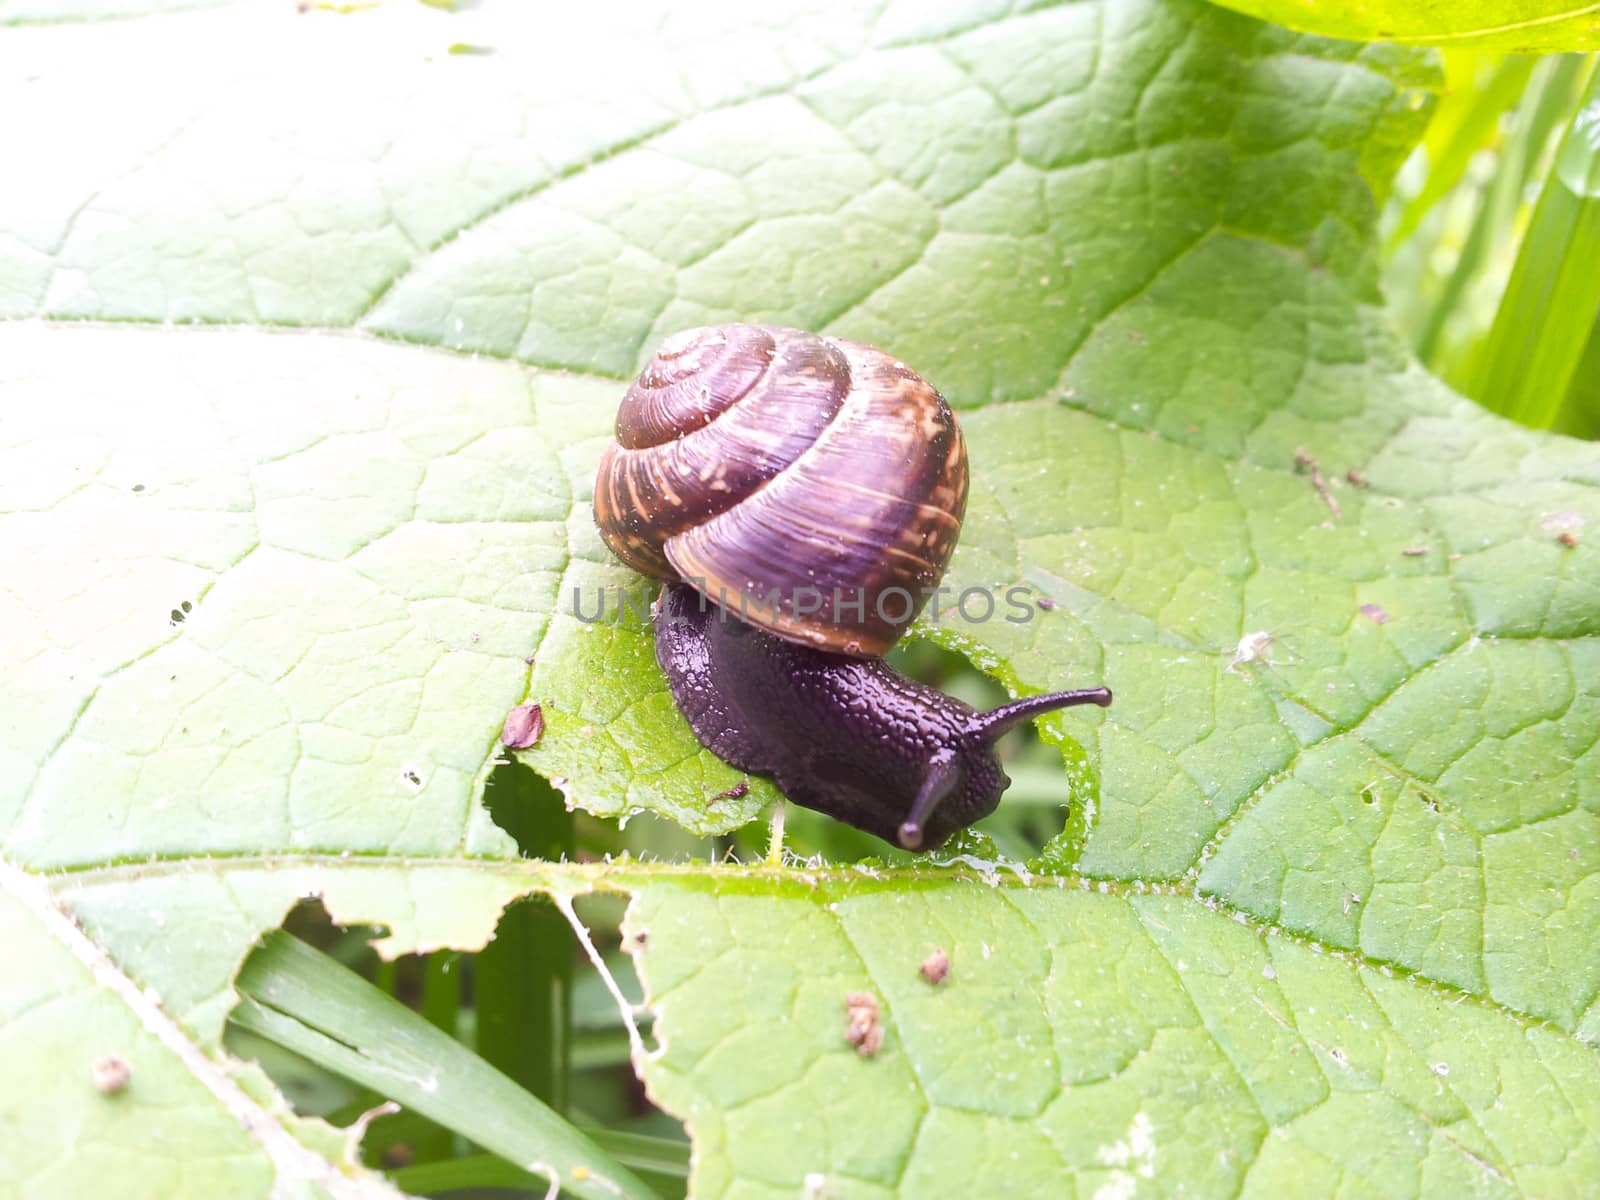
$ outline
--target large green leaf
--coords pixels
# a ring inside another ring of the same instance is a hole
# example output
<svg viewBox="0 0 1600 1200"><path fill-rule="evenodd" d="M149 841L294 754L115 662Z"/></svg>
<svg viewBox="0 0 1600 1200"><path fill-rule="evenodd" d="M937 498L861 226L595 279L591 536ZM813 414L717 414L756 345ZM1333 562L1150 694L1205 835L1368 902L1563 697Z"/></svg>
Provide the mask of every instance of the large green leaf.
<svg viewBox="0 0 1600 1200"><path fill-rule="evenodd" d="M1216 0L1230 8L1326 36L1359 39L1379 39L1447 46L1467 45L1531 52L1556 52L1600 48L1600 6L1589 0Z"/></svg>
<svg viewBox="0 0 1600 1200"><path fill-rule="evenodd" d="M73 986L114 1009L145 984L170 1049L215 1056L240 961L299 895L319 894L340 919L388 926L387 952L484 944L503 905L529 889L629 888L663 1049L635 1057L661 1102L690 1122L702 1194L794 1194L812 1174L863 1194L1006 1191L985 1184L1070 1172L1076 1189L1234 1191L1314 1177L1329 1191L1577 1193L1594 1171L1600 976L1600 454L1490 418L1418 371L1390 331L1376 295L1375 205L1425 117L1433 66L1411 50L1321 42L1184 0L1022 5L581 8L555 16L517 5L340 12L227 7L114 22L20 24L0 37L0 100L35 117L0 130L15 186L0 203L0 586L0 854L26 962L103 951L113 974ZM639 618L589 625L572 615L572 591L638 583L606 556L588 517L588 486L623 379L670 329L719 318L778 320L883 342L931 376L964 412L975 485L954 586L1026 585L1056 602L1028 623L925 624L1016 689L1108 682L1115 707L1053 718L1074 819L1040 867L868 872L523 868L480 802L507 709L538 701L549 727L527 760L593 813L654 809L701 833L734 828L770 798L698 748L670 703ZM78 1171L95 1156L94 1091L63 1065L57 1159ZM318 1133L273 1114L226 1185L243 1196L295 1177L267 1144ZM864 1061L843 1043L843 994L871 988L884 1000L886 1049ZM952 983L932 992L914 970L935 940L953 955ZM26 1038L57 1017L22 997L0 1036ZM0 1112L39 1108L40 1085L6 1080ZM36 894L41 874L87 935L82 945Z"/></svg>
<svg viewBox="0 0 1600 1200"><path fill-rule="evenodd" d="M1590 1047L1499 1006L1210 911L1187 893L1008 881L995 887L960 879L863 879L844 874L757 888L730 879L651 880L629 920L653 947L645 959L663 1050L645 1071L664 1104L687 1114L701 1147L697 1195L791 1196L819 1176L833 1195L1330 1196L1578 1196L1600 1169L1600 1067ZM864 1060L843 1039L845 996L865 989L882 1000L883 1050ZM918 966L937 947L951 958L947 982L931 987Z"/></svg>

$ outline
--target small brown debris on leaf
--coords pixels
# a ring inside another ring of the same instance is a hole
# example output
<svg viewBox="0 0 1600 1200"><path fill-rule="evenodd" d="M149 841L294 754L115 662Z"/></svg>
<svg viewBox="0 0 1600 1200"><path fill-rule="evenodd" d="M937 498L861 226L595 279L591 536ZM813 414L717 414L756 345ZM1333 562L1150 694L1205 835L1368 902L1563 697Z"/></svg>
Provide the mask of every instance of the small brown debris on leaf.
<svg viewBox="0 0 1600 1200"><path fill-rule="evenodd" d="M950 963L948 955L943 948L936 948L921 964L920 973L928 983L935 985L942 984L949 975Z"/></svg>
<svg viewBox="0 0 1600 1200"><path fill-rule="evenodd" d="M1353 468L1349 468L1344 474L1348 482L1354 486L1364 488L1369 486L1366 477Z"/></svg>
<svg viewBox="0 0 1600 1200"><path fill-rule="evenodd" d="M391 1144L383 1149L380 1156L382 1164L385 1168L393 1170L407 1167L413 1164L415 1157L415 1153L411 1144L404 1142L397 1142Z"/></svg>
<svg viewBox="0 0 1600 1200"><path fill-rule="evenodd" d="M1426 555L1429 551L1427 546L1411 546L1405 548L1401 551L1401 555L1414 557Z"/></svg>
<svg viewBox="0 0 1600 1200"><path fill-rule="evenodd" d="M1390 619L1390 613L1380 605L1373 603L1365 603L1359 606L1360 613L1378 625L1386 624Z"/></svg>
<svg viewBox="0 0 1600 1200"><path fill-rule="evenodd" d="M119 1094L128 1086L131 1076L131 1069L125 1060L115 1056L108 1056L94 1063L91 1073L93 1085L98 1092L107 1095Z"/></svg>
<svg viewBox="0 0 1600 1200"><path fill-rule="evenodd" d="M879 1001L873 994L864 992L851 992L845 998L847 1017L846 1041L855 1046L861 1057L872 1057L881 1049L884 1039Z"/></svg>
<svg viewBox="0 0 1600 1200"><path fill-rule="evenodd" d="M515 706L507 713L500 738L503 745L511 749L525 749L535 746L541 738L544 731L544 722L541 705L534 703Z"/></svg>
<svg viewBox="0 0 1600 1200"><path fill-rule="evenodd" d="M1314 489L1329 507L1336 519L1343 517L1340 506L1328 487L1316 459L1301 447L1295 450L1295 461L1298 469L1309 471Z"/></svg>
<svg viewBox="0 0 1600 1200"><path fill-rule="evenodd" d="M708 804L713 805L721 801L743 798L749 791L749 781L746 779L716 794L709 799Z"/></svg>
<svg viewBox="0 0 1600 1200"><path fill-rule="evenodd" d="M1539 525L1541 529L1555 533L1557 542L1568 549L1576 548L1579 543L1580 535L1586 524L1586 520L1583 514L1577 511L1565 510L1545 514Z"/></svg>

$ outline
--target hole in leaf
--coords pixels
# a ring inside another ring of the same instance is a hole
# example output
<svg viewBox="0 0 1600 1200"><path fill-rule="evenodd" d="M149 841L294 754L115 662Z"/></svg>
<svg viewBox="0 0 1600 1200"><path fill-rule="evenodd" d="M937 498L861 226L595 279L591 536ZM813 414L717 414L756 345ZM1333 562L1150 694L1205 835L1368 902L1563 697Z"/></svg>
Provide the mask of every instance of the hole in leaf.
<svg viewBox="0 0 1600 1200"><path fill-rule="evenodd" d="M630 815L622 822L567 810L563 796L547 779L517 760L497 761L485 782L484 805L492 820L515 839L526 856L555 860L574 857L576 844L583 846L583 857L595 858L626 853L659 861L702 860L722 854L731 839L711 839L691 833L673 821L645 812ZM759 834L758 824L748 831Z"/></svg>
<svg viewBox="0 0 1600 1200"><path fill-rule="evenodd" d="M395 1183L410 1194L431 1194L468 1188L510 1188L515 1195L545 1196L548 1180L519 1170L515 1162L563 1162L559 1147L566 1145L570 1162L621 1164L666 1198L684 1196L689 1147L681 1124L651 1106L633 1072L623 1015L557 907L534 894L507 906L493 940L478 954L446 950L382 962L368 943L378 930L335 926L319 900L304 901L252 954L235 981L240 997L224 1041L231 1054L260 1063L299 1113L349 1127L389 1100L401 1108L371 1119L360 1147L367 1165L391 1172ZM630 962L619 947L623 896L584 899L581 917L618 987L635 1003L641 994ZM565 1195L588 1194L569 1178Z"/></svg>

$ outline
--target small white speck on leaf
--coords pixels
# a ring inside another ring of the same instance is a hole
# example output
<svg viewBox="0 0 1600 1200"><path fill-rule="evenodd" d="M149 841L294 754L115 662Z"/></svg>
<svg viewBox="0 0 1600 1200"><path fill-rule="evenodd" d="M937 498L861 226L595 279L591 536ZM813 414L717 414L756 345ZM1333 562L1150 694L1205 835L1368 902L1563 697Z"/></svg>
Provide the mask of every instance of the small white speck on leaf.
<svg viewBox="0 0 1600 1200"><path fill-rule="evenodd" d="M1567 510L1543 514L1539 528L1551 532L1562 532L1581 533L1586 525L1586 518L1579 512Z"/></svg>
<svg viewBox="0 0 1600 1200"><path fill-rule="evenodd" d="M1255 631L1244 634L1236 646L1234 655L1227 669L1229 673L1240 674L1239 668L1248 663L1261 662L1270 667L1276 665L1270 651L1278 639L1269 631Z"/></svg>

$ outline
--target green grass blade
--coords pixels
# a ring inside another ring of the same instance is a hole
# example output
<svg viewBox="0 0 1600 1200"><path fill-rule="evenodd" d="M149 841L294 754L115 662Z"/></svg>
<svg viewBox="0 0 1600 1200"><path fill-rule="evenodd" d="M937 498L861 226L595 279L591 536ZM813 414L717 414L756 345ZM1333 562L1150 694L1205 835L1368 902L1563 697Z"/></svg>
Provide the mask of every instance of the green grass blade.
<svg viewBox="0 0 1600 1200"><path fill-rule="evenodd" d="M474 1002L477 1018L476 1047L480 1056L560 1112L565 1110L571 1066L574 943L570 928L559 912L545 900L535 898L512 905L503 915L494 938L478 955L474 964ZM573 817L558 793L526 765L507 763L491 772L485 798L495 821L515 838L524 855L555 861L571 856L575 847Z"/></svg>
<svg viewBox="0 0 1600 1200"><path fill-rule="evenodd" d="M1504 137L1491 129L1477 151L1490 157L1465 156L1470 165L1446 195L1418 203L1426 192L1431 198L1441 187L1432 170L1394 216L1395 227L1415 228L1406 239L1390 236L1387 284L1398 318L1410 331L1423 363L1458 389L1470 390L1530 216L1529 194L1549 171L1555 147L1586 85L1591 60L1577 54L1542 58L1532 67ZM1437 167L1451 156L1453 144L1465 150L1473 138L1462 130L1481 123L1502 97L1483 98L1473 86L1502 90L1516 74L1486 69L1452 71L1452 86L1458 91L1441 105L1438 129L1430 129L1428 144L1431 165Z"/></svg>
<svg viewBox="0 0 1600 1200"><path fill-rule="evenodd" d="M421 1006L422 1015L430 1024L453 1037L457 1035L461 996L461 956L452 951L446 950L429 954L425 960Z"/></svg>
<svg viewBox="0 0 1600 1200"><path fill-rule="evenodd" d="M391 995L395 995L398 987L398 959L388 961L380 961L377 966L374 981L375 985L381 990Z"/></svg>
<svg viewBox="0 0 1600 1200"><path fill-rule="evenodd" d="M462 981L461 956L452 951L444 950L427 955L424 960L420 1011L423 1017L436 1028L453 1038L459 1038ZM449 1130L436 1125L422 1130L409 1142L412 1151L420 1162L447 1159L456 1155L456 1146Z"/></svg>
<svg viewBox="0 0 1600 1200"><path fill-rule="evenodd" d="M572 1040L572 1066L577 1070L599 1070L628 1066L631 1061L631 1047L625 1031L620 1027L613 1030L577 1030Z"/></svg>
<svg viewBox="0 0 1600 1200"><path fill-rule="evenodd" d="M617 1196L653 1200L654 1194L640 1179L532 1095L422 1017L308 945L280 931L268 936L242 969L236 983L243 1000L232 1016L238 1024L423 1114L515 1164L542 1164L558 1173L565 1190L586 1200L613 1200Z"/></svg>
<svg viewBox="0 0 1600 1200"><path fill-rule="evenodd" d="M1507 182L1520 196L1548 167L1547 156L1552 140L1570 121L1588 82L1594 63L1594 56L1570 54L1554 56L1541 62L1535 74L1541 85L1530 89L1527 120L1519 124L1515 145L1517 153L1510 161L1515 165Z"/></svg>
<svg viewBox="0 0 1600 1200"><path fill-rule="evenodd" d="M1600 315L1598 315L1583 356L1579 362L1561 414L1554 428L1559 432L1587 439L1600 439Z"/></svg>
<svg viewBox="0 0 1600 1200"><path fill-rule="evenodd" d="M390 1172L390 1177L396 1186L409 1195L428 1196L468 1189L505 1189L514 1191L518 1195L544 1196L548 1188L548 1181L539 1176L532 1175L494 1155L473 1155L460 1158L405 1167Z"/></svg>
<svg viewBox="0 0 1600 1200"><path fill-rule="evenodd" d="M582 1130L613 1157L631 1168L657 1175L683 1179L688 1179L690 1147L686 1141L615 1130L584 1126Z"/></svg>
<svg viewBox="0 0 1600 1200"><path fill-rule="evenodd" d="M1600 181L1600 142L1593 124L1581 118L1568 129L1535 209L1505 293L1468 389L1483 405L1534 428L1547 428L1557 423L1600 307L1600 186L1573 190L1591 178ZM1600 105L1600 76L1595 76L1586 93L1580 117Z"/></svg>
<svg viewBox="0 0 1600 1200"><path fill-rule="evenodd" d="M465 1189L519 1189L543 1197L548 1183L542 1176L534 1176L493 1155L474 1155L444 1162L424 1164L395 1170L390 1175L396 1186L413 1195L430 1195ZM663 1190L681 1193L688 1174L689 1145L680 1141L598 1129L584 1129L594 1140L621 1162L660 1181Z"/></svg>
<svg viewBox="0 0 1600 1200"><path fill-rule="evenodd" d="M1492 67L1481 85L1471 87L1471 95L1446 137L1436 148L1422 189L1406 205L1390 241L1391 248L1413 235L1424 217L1461 182L1474 156L1497 139L1501 118L1522 100L1537 59L1527 56L1507 56Z"/></svg>
<svg viewBox="0 0 1600 1200"><path fill-rule="evenodd" d="M1477 207L1453 269L1445 279L1436 299L1429 309L1417 342L1418 356L1435 372L1445 375L1444 348L1447 329L1462 308L1473 286L1488 267L1488 260L1497 241L1506 234L1509 220L1492 196L1486 196Z"/></svg>

